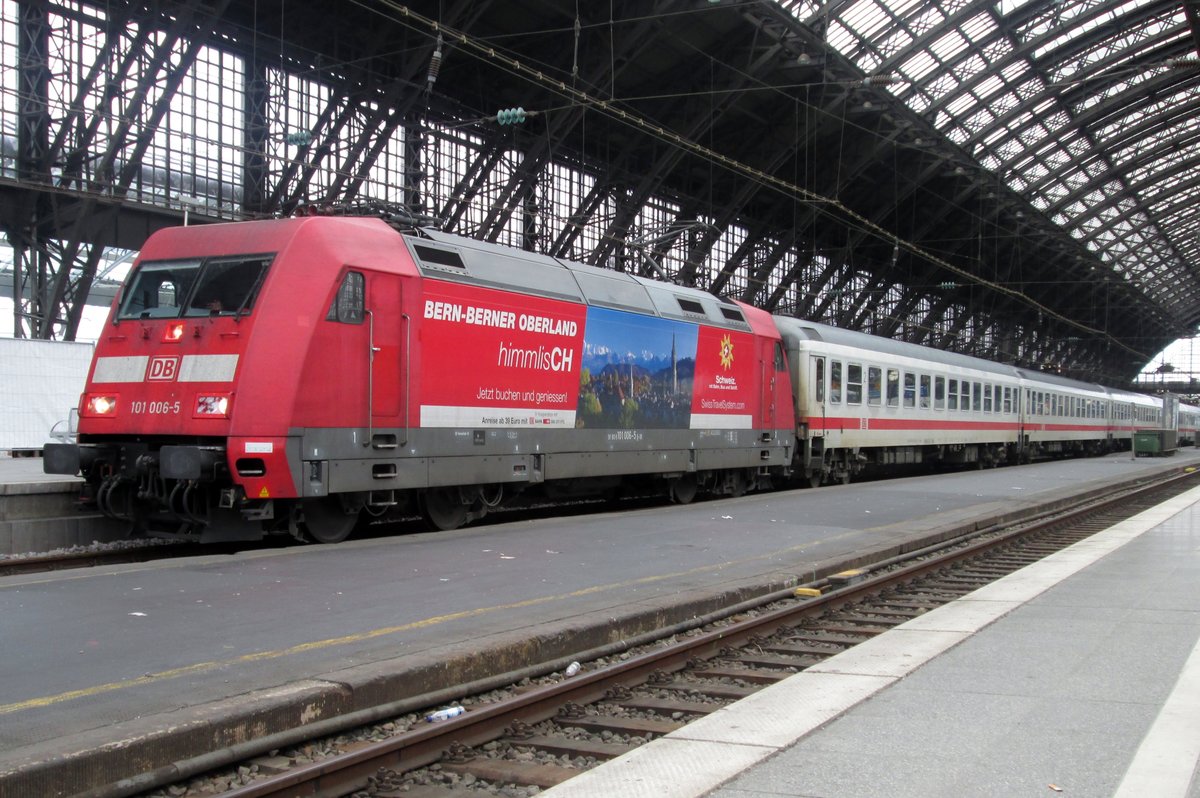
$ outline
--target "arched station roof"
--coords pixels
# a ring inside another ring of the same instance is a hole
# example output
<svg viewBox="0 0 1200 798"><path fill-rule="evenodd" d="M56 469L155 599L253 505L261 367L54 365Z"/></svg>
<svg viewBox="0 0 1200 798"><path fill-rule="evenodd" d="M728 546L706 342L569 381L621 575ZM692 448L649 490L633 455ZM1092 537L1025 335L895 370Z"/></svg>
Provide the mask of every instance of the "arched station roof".
<svg viewBox="0 0 1200 798"><path fill-rule="evenodd" d="M1192 3L1096 0L830 0L411 0L349 0L336 4L302 0L83 3L25 3L14 20L12 62L35 63L38 47L62 50L43 72L23 67L15 97L35 99L3 119L16 147L0 180L0 220L11 239L27 242L88 240L136 246L137 231L155 226L146 207L160 201L177 215L179 186L199 200L192 219L282 214L313 205L407 208L444 230L692 285L787 315L1109 383L1127 382L1167 343L1193 332L1200 318L1196 230L1196 12ZM86 261L44 293L69 306L74 281L86 285ZM113 219L94 210L115 197L124 205ZM60 322L44 307L43 330ZM497 112L521 107L523 122Z"/></svg>

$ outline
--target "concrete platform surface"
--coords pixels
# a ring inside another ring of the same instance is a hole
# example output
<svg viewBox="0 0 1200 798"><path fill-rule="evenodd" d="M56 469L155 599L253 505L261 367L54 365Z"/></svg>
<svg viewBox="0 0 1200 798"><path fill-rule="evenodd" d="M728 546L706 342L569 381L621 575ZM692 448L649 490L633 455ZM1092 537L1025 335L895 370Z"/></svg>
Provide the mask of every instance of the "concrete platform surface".
<svg viewBox="0 0 1200 798"><path fill-rule="evenodd" d="M623 650L649 630L704 615L728 603L785 588L881 554L886 557L1001 516L1056 504L1081 491L1105 493L1118 484L1200 464L1200 454L1189 448L1173 458L1110 457L787 492L626 512L518 522L436 533L18 577L0 579L0 787L38 795L93 786L135 762L139 771L214 766L213 752L279 747L278 731L296 726L331 729L344 719L415 710L406 702L449 685L511 678L534 661L540 671L561 668L587 648L597 653ZM102 748L119 753L101 763Z"/></svg>
<svg viewBox="0 0 1200 798"><path fill-rule="evenodd" d="M875 798L937 798L941 796L1089 796L1195 798L1200 792L1200 590L1200 487L788 679L543 794L549 798L649 797L664 798Z"/></svg>

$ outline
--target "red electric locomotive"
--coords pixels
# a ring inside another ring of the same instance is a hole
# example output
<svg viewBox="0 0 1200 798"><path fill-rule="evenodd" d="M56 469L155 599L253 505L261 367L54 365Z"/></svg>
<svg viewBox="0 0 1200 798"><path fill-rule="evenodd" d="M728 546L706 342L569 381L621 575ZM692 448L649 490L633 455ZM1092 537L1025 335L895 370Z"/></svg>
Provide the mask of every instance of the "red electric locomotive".
<svg viewBox="0 0 1200 798"><path fill-rule="evenodd" d="M327 543L343 540L362 517L416 507L439 529L458 527L530 488L552 495L604 491L632 474L659 479L676 501L688 501L700 490L736 496L788 471L795 444L791 382L779 335L767 312L698 291L431 231L401 233L377 218L309 217L164 230L148 239L101 333L80 407L78 443L47 445L44 466L48 473L83 474L90 496L105 513L129 522L133 533L214 541L253 539L267 533L289 533Z"/></svg>

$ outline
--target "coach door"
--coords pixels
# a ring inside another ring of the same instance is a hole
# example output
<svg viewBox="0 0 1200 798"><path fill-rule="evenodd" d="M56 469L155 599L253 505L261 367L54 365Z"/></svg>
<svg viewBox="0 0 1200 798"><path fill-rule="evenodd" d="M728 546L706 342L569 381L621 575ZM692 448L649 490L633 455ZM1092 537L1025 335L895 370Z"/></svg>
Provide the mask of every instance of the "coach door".
<svg viewBox="0 0 1200 798"><path fill-rule="evenodd" d="M810 436L817 432L824 435L826 412L826 360L824 356L811 355L809 362L809 375L808 384L805 388L805 404L811 408L808 421Z"/></svg>
<svg viewBox="0 0 1200 798"><path fill-rule="evenodd" d="M1018 387L1014 389L1018 412L1017 449L1019 453L1023 453L1027 447L1028 440L1026 432L1027 414L1029 412L1030 398L1030 390L1022 387Z"/></svg>

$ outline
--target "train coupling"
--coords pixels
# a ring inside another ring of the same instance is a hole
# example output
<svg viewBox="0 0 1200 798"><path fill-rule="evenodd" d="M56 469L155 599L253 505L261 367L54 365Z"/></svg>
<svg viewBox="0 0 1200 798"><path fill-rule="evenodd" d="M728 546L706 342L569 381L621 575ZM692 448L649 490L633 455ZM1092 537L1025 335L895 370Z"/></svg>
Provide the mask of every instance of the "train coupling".
<svg viewBox="0 0 1200 798"><path fill-rule="evenodd" d="M223 447L210 447L175 445L166 445L159 450L159 472L163 478L185 480L213 480L225 461L225 451Z"/></svg>

